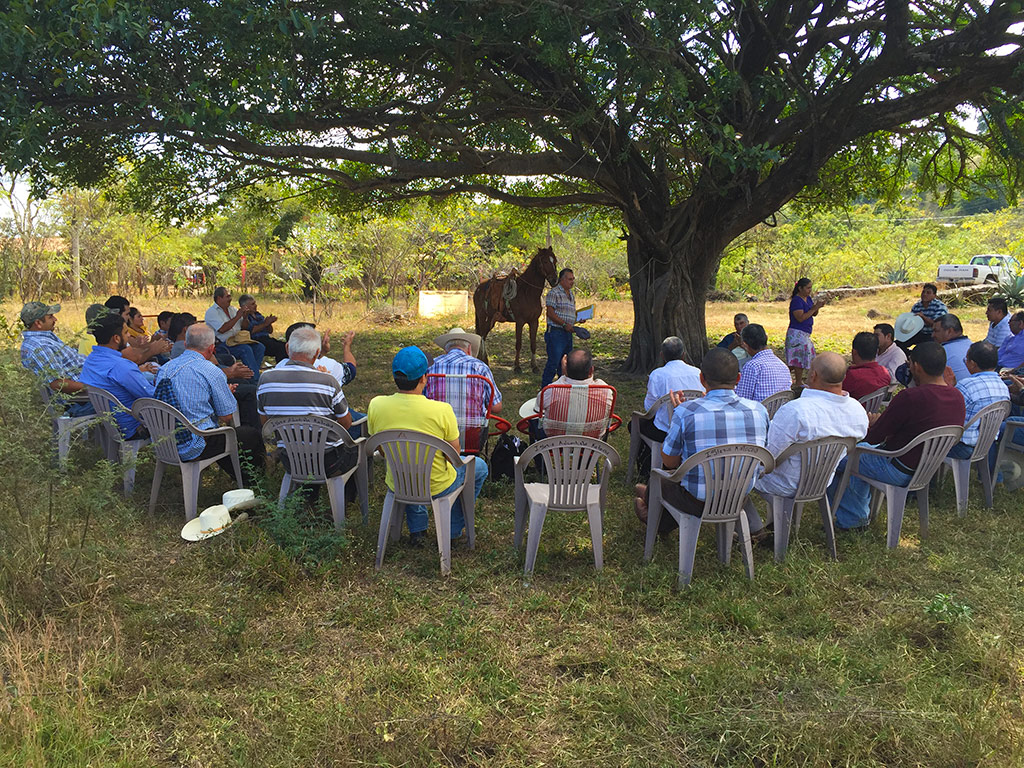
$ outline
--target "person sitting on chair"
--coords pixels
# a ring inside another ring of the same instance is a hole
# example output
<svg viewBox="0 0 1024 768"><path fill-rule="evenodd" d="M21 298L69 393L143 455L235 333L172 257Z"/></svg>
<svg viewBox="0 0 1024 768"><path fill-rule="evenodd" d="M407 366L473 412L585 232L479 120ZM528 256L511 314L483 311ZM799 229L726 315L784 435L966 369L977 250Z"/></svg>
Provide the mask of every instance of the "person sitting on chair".
<svg viewBox="0 0 1024 768"><path fill-rule="evenodd" d="M852 363L841 386L854 400L858 400L884 387L888 387L892 381L892 374L883 366L877 362L878 339L877 334L865 331L855 334L852 345Z"/></svg>
<svg viewBox="0 0 1024 768"><path fill-rule="evenodd" d="M285 347L286 342L272 337L274 323L278 320L277 315L264 316L258 310L258 306L254 297L248 294L243 294L238 299L239 308L248 312L248 323L251 338L259 342L264 346L266 354L274 358L279 363L288 357Z"/></svg>
<svg viewBox="0 0 1024 768"><path fill-rule="evenodd" d="M595 370L591 353L586 349L578 348L572 350L563 358L562 365L564 372L560 377L551 382L552 385L584 385L592 387L587 393L588 399L586 413L606 414L611 417L614 393L603 380L593 376ZM536 407L538 411L546 414L550 413L552 406L564 402L563 398L571 398L572 394L571 390L562 389L542 390L538 394ZM528 428L532 442L555 434L566 434L560 431L551 435L540 425L540 419L529 419ZM608 435L602 434L590 435L603 439Z"/></svg>
<svg viewBox="0 0 1024 768"><path fill-rule="evenodd" d="M205 313L204 320L216 334L216 340L228 345L231 349L231 354L246 365L252 372L252 380L257 383L265 351L264 346L249 335L248 319L253 308L251 305L240 309L231 306L231 294L224 286L217 286L213 296L214 303Z"/></svg>
<svg viewBox="0 0 1024 768"><path fill-rule="evenodd" d="M435 344L444 349L444 353L434 359L427 371L428 377L423 395L429 399L450 402L454 407L460 404L450 401L447 381L439 375L475 375L484 377L490 382L493 393L493 401L490 405L490 413L497 414L501 412L503 404L501 392L498 388L490 367L476 357L480 349L481 339L479 335L465 332L462 328L457 327L433 340ZM478 387L458 387L455 392L465 393L465 397L473 400L465 404L469 413L475 413L482 417L488 414L488 403L484 400L486 393L482 386Z"/></svg>
<svg viewBox="0 0 1024 768"><path fill-rule="evenodd" d="M74 417L88 415L94 412L90 403L83 399L72 400L68 398L84 395L84 386L78 379L85 361L85 356L61 340L54 331L57 323L56 313L60 312L60 304L49 305L36 301L25 303L19 316L24 326L20 355L22 366L36 375L41 383L60 396L68 414Z"/></svg>
<svg viewBox="0 0 1024 768"><path fill-rule="evenodd" d="M907 362L906 352L895 342L895 329L888 323L875 324L873 330L879 342L876 362L886 368L890 374L890 383L896 383L896 371L899 367Z"/></svg>
<svg viewBox="0 0 1024 768"><path fill-rule="evenodd" d="M739 382L735 389L738 396L760 402L773 395L792 387L792 379L789 368L768 346L767 334L761 324L748 324L741 333L741 342L743 347L751 357L744 367Z"/></svg>
<svg viewBox="0 0 1024 768"><path fill-rule="evenodd" d="M998 363L998 352L995 346L987 341L974 342L967 350L965 365L970 375L957 381L956 388L962 393L965 403L965 425L982 409L997 402L1010 400L1010 393L1006 385L996 371ZM980 436L980 426L976 423L962 435L960 442L953 446L948 455L950 458L965 459L972 455Z"/></svg>

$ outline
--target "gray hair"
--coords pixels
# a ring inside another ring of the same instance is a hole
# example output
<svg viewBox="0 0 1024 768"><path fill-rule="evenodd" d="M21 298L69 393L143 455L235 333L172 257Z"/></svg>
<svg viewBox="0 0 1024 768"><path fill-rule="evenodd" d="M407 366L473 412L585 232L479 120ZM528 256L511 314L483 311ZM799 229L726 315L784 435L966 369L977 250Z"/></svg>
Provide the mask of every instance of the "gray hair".
<svg viewBox="0 0 1024 768"><path fill-rule="evenodd" d="M238 299L239 306L244 306L247 304L255 301L254 297L248 294L242 294Z"/></svg>
<svg viewBox="0 0 1024 768"><path fill-rule="evenodd" d="M321 348L322 340L320 332L310 327L302 327L294 330L287 343L288 357L298 357L310 359L315 358Z"/></svg>
<svg viewBox="0 0 1024 768"><path fill-rule="evenodd" d="M684 359L685 347L683 340L677 336L669 336L663 340L661 350L664 361L667 362Z"/></svg>
<svg viewBox="0 0 1024 768"><path fill-rule="evenodd" d="M195 323L187 328L185 335L185 347L190 350L203 351L215 343L215 334L213 329L204 323Z"/></svg>
<svg viewBox="0 0 1024 768"><path fill-rule="evenodd" d="M945 329L960 334L964 333L960 319L955 314L947 313L936 320L935 322Z"/></svg>
<svg viewBox="0 0 1024 768"><path fill-rule="evenodd" d="M451 339L446 344L444 348L446 352L450 351L454 348L458 348L468 353L472 353L472 345L467 341L463 339Z"/></svg>

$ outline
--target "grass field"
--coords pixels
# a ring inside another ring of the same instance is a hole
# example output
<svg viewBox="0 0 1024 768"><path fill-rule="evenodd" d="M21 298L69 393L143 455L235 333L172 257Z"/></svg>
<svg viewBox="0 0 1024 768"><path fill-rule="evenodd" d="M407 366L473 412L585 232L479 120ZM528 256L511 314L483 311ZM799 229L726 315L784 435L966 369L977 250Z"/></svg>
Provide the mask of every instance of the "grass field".
<svg viewBox="0 0 1024 768"><path fill-rule="evenodd" d="M521 555L512 548L512 490L489 484L478 502L476 551L456 550L451 578L441 579L435 551L393 545L379 574L372 570L383 483L375 484L368 528L352 506L345 536L333 536L326 513L314 520L262 516L201 545L182 542L180 483L171 474L154 517L146 513L151 467L141 465L133 499L76 487L113 481L92 467L99 455L87 445L75 452L79 467L54 492L44 470L22 466L10 441L0 444L0 462L8 492L0 504L10 542L31 538L46 555L14 562L14 547L0 542L0 765L65 766L439 765L474 766L1020 766L1024 760L1022 653L1024 546L1020 496L997 488L994 510L982 510L974 484L967 518L954 516L951 481L934 496L930 538L921 542L912 505L898 551L885 551L883 526L839 538L839 563L826 558L819 524L809 513L784 565L775 565L768 549L756 550L756 580L748 582L739 561L719 566L710 530L701 538L691 590L676 591L676 539L661 542L651 565L642 563L642 537L620 469L614 474L605 523L605 570L595 573L585 516L548 516L535 576L524 584ZM341 307L322 324L337 331L356 327L359 376L345 392L362 409L374 393L392 391L388 362L407 343L423 344L465 317L376 328L358 307ZM628 352L630 305L602 303L592 326L600 376L619 387L619 412L625 416L642 401L644 381L619 376L614 365ZM819 347L846 351L854 331L871 328L868 309L894 317L913 301L910 293L847 300L824 309L814 328ZM504 325L491 342L495 375L511 410L536 392L539 375L511 373L512 331ZM709 336L725 334L737 310L766 325L773 343L781 344L787 318L784 304L709 306ZM229 486L226 476L213 468L206 473L199 503L213 504ZM971 338L984 336L982 308L961 311ZM285 324L301 316L297 305L264 302ZM0 423L11 425L19 413L9 399L0 405ZM62 327L81 322L83 307L64 307ZM625 462L629 440L623 428L610 440ZM143 302L146 313L164 308L162 302ZM274 494L280 471L267 484Z"/></svg>

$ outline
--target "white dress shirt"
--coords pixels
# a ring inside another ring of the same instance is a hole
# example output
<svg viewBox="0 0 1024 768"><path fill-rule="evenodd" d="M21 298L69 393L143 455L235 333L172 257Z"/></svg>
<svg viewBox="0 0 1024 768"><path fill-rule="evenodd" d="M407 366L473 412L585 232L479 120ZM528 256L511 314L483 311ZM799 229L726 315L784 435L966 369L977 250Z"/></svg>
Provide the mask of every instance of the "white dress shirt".
<svg viewBox="0 0 1024 768"><path fill-rule="evenodd" d="M644 410L649 409L658 398L672 391L689 389L703 391L704 389L700 381L700 373L699 369L681 360L673 360L651 372L649 377L647 391L644 403ZM672 409L670 405L661 409L655 414L654 425L666 433L669 429Z"/></svg>
<svg viewBox="0 0 1024 768"><path fill-rule="evenodd" d="M235 317L238 311L236 307L230 305L227 312L215 303L205 312L204 321L215 331L215 335L218 340L225 343L230 339L239 333L242 329L242 321L237 322L234 326L224 333L220 333L219 330L226 322Z"/></svg>
<svg viewBox="0 0 1024 768"><path fill-rule="evenodd" d="M826 437L854 437L859 441L865 437L868 429L868 416L863 406L847 394L837 395L820 390L805 388L800 397L785 404L779 409L769 426L767 448L776 457L794 443L806 442ZM769 474L763 476L754 484L757 490L781 496L791 496L795 493L800 474L800 461L798 457L791 457Z"/></svg>

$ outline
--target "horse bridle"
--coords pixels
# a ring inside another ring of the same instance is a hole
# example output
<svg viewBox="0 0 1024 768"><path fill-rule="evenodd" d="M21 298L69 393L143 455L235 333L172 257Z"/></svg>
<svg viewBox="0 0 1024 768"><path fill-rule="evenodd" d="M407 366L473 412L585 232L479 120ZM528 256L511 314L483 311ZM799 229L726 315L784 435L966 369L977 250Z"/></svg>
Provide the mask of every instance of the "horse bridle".
<svg viewBox="0 0 1024 768"><path fill-rule="evenodd" d="M531 287L538 288L543 290L545 282L548 282L546 278L543 277L543 271L542 273L542 281L540 285L534 284L528 280L525 279L524 273L517 274L515 279L519 280L520 278L526 284ZM553 253L549 258L553 261L555 257L554 257Z"/></svg>

